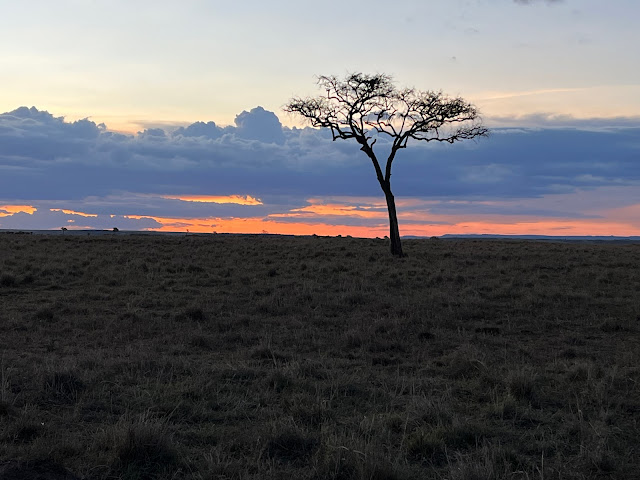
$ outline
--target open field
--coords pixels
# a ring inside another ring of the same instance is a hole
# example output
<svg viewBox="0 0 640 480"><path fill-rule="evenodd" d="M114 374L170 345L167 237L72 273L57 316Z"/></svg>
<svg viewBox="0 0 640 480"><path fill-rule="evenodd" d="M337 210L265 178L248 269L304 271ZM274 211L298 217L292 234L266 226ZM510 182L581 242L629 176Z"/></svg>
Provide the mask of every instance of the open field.
<svg viewBox="0 0 640 480"><path fill-rule="evenodd" d="M406 259L391 258L385 240L341 238L247 236L171 237L123 235L53 236L2 234L0 246L0 478L29 478L48 470L46 478L343 479L545 479L640 478L640 245L470 240L405 240Z"/></svg>

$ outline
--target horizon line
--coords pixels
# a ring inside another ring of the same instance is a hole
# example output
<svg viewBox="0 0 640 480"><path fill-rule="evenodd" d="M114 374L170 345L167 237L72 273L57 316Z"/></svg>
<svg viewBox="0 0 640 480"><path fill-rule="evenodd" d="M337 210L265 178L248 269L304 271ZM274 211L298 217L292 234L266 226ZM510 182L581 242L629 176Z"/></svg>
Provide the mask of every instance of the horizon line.
<svg viewBox="0 0 640 480"><path fill-rule="evenodd" d="M106 234L119 235L184 236L265 236L296 237L341 238L354 238L380 240L388 239L388 237L361 237L350 235L285 234L264 232L258 233L208 232L137 230L89 229L61 229L0 229L0 234L24 234L47 235L66 235L95 234L102 235ZM606 235L549 235L527 234L502 234L483 233L479 234L449 234L426 236L407 235L400 238L407 240L418 239L525 239L535 240L554 239L587 240L627 240L640 241L640 236L630 235L626 236Z"/></svg>

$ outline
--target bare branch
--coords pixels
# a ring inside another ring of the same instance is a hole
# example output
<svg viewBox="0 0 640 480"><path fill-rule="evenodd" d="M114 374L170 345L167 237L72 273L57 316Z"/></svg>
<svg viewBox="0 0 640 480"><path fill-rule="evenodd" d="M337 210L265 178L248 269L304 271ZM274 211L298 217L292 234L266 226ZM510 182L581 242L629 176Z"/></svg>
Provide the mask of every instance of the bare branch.
<svg viewBox="0 0 640 480"><path fill-rule="evenodd" d="M393 138L391 153L387 160L385 180L390 178L390 166L398 149L406 148L409 140L446 142L450 143L487 135L489 130L483 126L476 107L460 98L449 98L439 91L419 91L412 88L396 89L390 76L382 74L372 75L353 73L342 79L332 76L318 76L318 85L327 92L325 97L294 98L285 106L285 111L299 114L308 120L313 127L330 128L334 140L353 138L373 154L373 143L370 131Z"/></svg>

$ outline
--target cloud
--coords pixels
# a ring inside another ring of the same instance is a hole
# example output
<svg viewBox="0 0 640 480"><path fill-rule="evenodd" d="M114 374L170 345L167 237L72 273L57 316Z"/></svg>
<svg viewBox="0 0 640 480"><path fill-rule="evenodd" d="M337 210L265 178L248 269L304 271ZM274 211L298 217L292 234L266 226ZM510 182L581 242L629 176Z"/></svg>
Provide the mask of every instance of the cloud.
<svg viewBox="0 0 640 480"><path fill-rule="evenodd" d="M248 112L244 111L235 117L235 122L237 129L237 135L241 138L260 141L266 143L275 143L281 145L284 143L285 139L280 121L274 113L265 110L259 106Z"/></svg>
<svg viewBox="0 0 640 480"><path fill-rule="evenodd" d="M149 128L135 135L118 134L87 119L71 122L33 108L24 107L0 115L0 205L11 205L15 211L0 206L0 228L16 228L20 225L54 229L70 223L87 228L157 228L161 218L174 218L176 226L192 219L251 219L253 226L265 219L288 223L316 221L358 225L385 225L385 205L374 207L371 199L364 202L326 200L333 198L352 199L356 197L384 200L372 166L353 141L332 141L330 133L310 128L283 128L275 114L260 107L238 114L235 126L219 127L213 122L198 122L175 129ZM510 126L493 128L491 138L451 145L415 143L399 153L394 165L392 186L405 222L449 222L441 217L463 211L485 215L511 215L518 211L525 215L593 217L588 213L549 204L532 206L533 200L609 188L637 188L640 184L640 122L633 118L605 119L581 119L544 115L498 119L497 123ZM375 148L389 147L388 139L380 138ZM418 199L411 205L400 206L403 199ZM625 206L623 198L609 208ZM414 219L407 216L410 211L420 212Z"/></svg>
<svg viewBox="0 0 640 480"><path fill-rule="evenodd" d="M250 205L263 205L262 201L248 195L233 195L221 196L199 195L165 195L163 198L179 200L189 202L204 203L227 204Z"/></svg>
<svg viewBox="0 0 640 480"><path fill-rule="evenodd" d="M0 205L0 217L14 215L12 214L23 212L31 214L37 210L33 206L27 205Z"/></svg>
<svg viewBox="0 0 640 480"><path fill-rule="evenodd" d="M607 130L625 128L640 128L640 116L599 117L583 118L578 118L570 115L547 113L542 112L538 113L516 116L496 116L486 117L485 120L490 127L515 127L564 128L570 128L584 130Z"/></svg>
<svg viewBox="0 0 640 480"><path fill-rule="evenodd" d="M168 134L160 128L147 129L137 135L115 134L88 120L68 122L32 108L22 108L0 115L0 169L9 172L0 176L0 192L8 199L74 199L126 192L172 196L203 196L248 195L260 198L266 195L287 195L307 198L316 195L377 195L379 190L371 163L359 150L354 142L332 141L328 133L309 128L283 128L275 114L259 107L239 115L235 127L218 128L213 122L198 122ZM483 196L488 197L533 196L591 186L629 184L640 180L640 167L635 160L640 143L640 122L630 118L578 120L568 117L540 115L516 118L501 118L500 122L545 125L552 128L495 128L490 139L453 145L417 143L400 152L394 166L394 189L397 195L422 196ZM382 137L376 146L383 149L389 142Z"/></svg>
<svg viewBox="0 0 640 480"><path fill-rule="evenodd" d="M140 218L131 218L124 216L105 214L96 215L94 214L88 215L84 213L60 209L36 208L32 213L20 212L7 217L0 217L0 229L36 230L59 229L63 227L70 229L106 229L110 230L117 226L120 230L143 230L161 227L160 223L150 217Z"/></svg>
<svg viewBox="0 0 640 480"><path fill-rule="evenodd" d="M173 132L172 136L177 137L181 136L186 137L198 137L215 140L219 138L224 134L225 130L217 126L214 121L204 122L198 121L186 127L181 127Z"/></svg>
<svg viewBox="0 0 640 480"><path fill-rule="evenodd" d="M143 139L147 139L152 141L155 140L161 140L166 138L167 136L164 130L160 128L150 128L138 133L138 138Z"/></svg>
<svg viewBox="0 0 640 480"><path fill-rule="evenodd" d="M7 166L21 166L19 160L38 162L53 161L58 161L62 162L71 157L75 157L88 153L90 147L94 145L105 127L85 119L72 122L65 122L63 117L54 117L47 112L39 111L35 108L20 107L14 111L0 115L0 138L2 142L0 151L0 164Z"/></svg>
<svg viewBox="0 0 640 480"><path fill-rule="evenodd" d="M325 133L308 129L285 129L274 114L259 108L238 115L237 127L218 128L214 123L196 123L168 134L160 128L147 129L136 135L124 135L111 132L88 120L69 123L33 108L20 108L0 116L0 169L8 173L0 176L0 190L6 198L79 198L92 195L107 195L114 191L134 191L150 193L207 195L253 194L256 189L268 193L305 191L318 181L312 179L308 172L324 175L329 167L350 169L363 161L352 154L357 151L356 145L332 143Z"/></svg>

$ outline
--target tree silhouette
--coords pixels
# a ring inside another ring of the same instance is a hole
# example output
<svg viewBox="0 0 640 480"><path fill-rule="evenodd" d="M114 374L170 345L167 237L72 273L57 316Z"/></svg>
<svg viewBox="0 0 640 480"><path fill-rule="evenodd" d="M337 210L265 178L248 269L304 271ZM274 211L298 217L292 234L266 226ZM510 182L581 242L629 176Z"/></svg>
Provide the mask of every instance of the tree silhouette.
<svg viewBox="0 0 640 480"><path fill-rule="evenodd" d="M416 90L412 88L396 89L391 76L384 74L369 75L361 73L352 73L342 79L332 76L319 76L318 85L327 92L324 96L303 98L293 97L283 109L288 112L299 114L308 120L313 127L329 128L334 139L355 139L373 163L378 181L385 195L390 223L390 247L392 255L403 256L394 197L391 190L391 169L398 150L406 148L409 140L446 142L450 143L487 135L489 130L483 126L476 107L460 98L450 98L441 92ZM391 138L390 150L383 169L374 149L377 138L384 135Z"/></svg>

